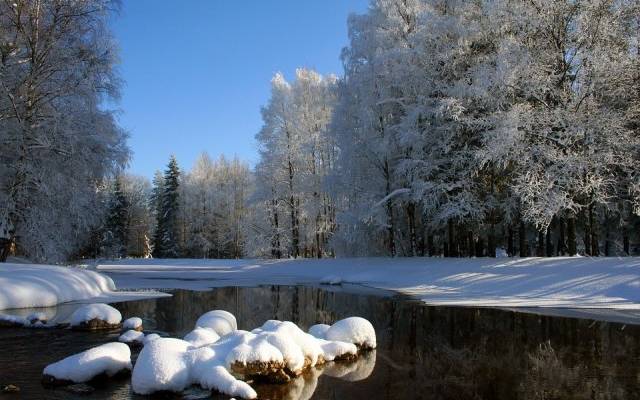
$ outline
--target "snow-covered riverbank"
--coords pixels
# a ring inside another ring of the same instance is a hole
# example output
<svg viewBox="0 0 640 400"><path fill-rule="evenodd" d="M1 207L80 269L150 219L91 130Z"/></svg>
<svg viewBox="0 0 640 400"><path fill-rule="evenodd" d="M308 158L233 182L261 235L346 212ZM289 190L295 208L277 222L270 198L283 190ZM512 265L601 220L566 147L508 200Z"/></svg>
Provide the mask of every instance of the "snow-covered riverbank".
<svg viewBox="0 0 640 400"><path fill-rule="evenodd" d="M163 293L146 291L142 292L124 291L116 291L117 287L111 278L98 272L81 268L53 266L47 265L2 263L0 267L0 310L19 308L46 307L68 302L90 300L94 302L109 302L122 301L152 297L165 296Z"/></svg>
<svg viewBox="0 0 640 400"><path fill-rule="evenodd" d="M501 307L530 307L640 309L640 257L608 258L559 257L555 258L487 258L467 259L411 258L398 259L378 258L304 260L126 260L112 262L99 262L92 266L110 276L119 288L176 288L202 290L212 287L233 286L247 286L259 284L318 284L324 282L342 282L389 290L416 297L429 304Z"/></svg>

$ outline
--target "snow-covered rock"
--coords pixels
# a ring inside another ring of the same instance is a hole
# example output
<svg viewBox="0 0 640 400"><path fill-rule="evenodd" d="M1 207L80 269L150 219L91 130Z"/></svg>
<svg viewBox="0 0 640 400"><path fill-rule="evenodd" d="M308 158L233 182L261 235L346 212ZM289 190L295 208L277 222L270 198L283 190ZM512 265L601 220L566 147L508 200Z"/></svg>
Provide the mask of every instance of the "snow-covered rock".
<svg viewBox="0 0 640 400"><path fill-rule="evenodd" d="M82 330L113 329L122 327L120 323L122 319L121 313L116 309L106 304L96 303L98 304L90 304L82 306L73 313L70 319L70 324L73 329Z"/></svg>
<svg viewBox="0 0 640 400"><path fill-rule="evenodd" d="M43 372L43 383L50 385L64 385L72 383L78 383L87 382L95 378L104 374L108 377L128 373L132 369L131 358L131 353L129 347L122 343L108 343L71 356L52 364L48 365Z"/></svg>
<svg viewBox="0 0 640 400"><path fill-rule="evenodd" d="M179 339L167 338L160 338L146 344L137 360L132 376L132 387L134 392L138 394L149 394L160 391L180 392L192 384L198 384L207 389L213 389L229 395L251 399L256 398L257 394L249 385L236 379L222 366L215 352L208 347L193 349L190 343Z"/></svg>
<svg viewBox="0 0 640 400"><path fill-rule="evenodd" d="M0 264L0 309L24 308L53 306L57 304L71 301L87 299L107 294L117 289L111 278L96 272L78 268L24 264Z"/></svg>
<svg viewBox="0 0 640 400"><path fill-rule="evenodd" d="M330 325L324 324L317 324L312 326L311 326L308 331L311 335L317 338L321 339L325 339L327 330L330 328Z"/></svg>
<svg viewBox="0 0 640 400"><path fill-rule="evenodd" d="M292 322L271 320L250 332L236 329L235 317L225 312L209 312L199 319L199 324L217 327L224 325L230 332L221 337L211 328L199 326L185 336L185 340L169 338L157 338L148 342L149 334L145 340L145 345L138 358L132 374L132 386L135 393L150 394L159 391L179 392L194 384L233 396L253 399L258 395L248 384L235 377L239 376L246 380L260 379L275 382L288 382L301 374L305 370L328 361L353 359L358 356L358 346L365 348L375 348L375 332L369 322L361 318L354 317L339 321L331 327L325 326L316 329L329 334L333 329L335 337L341 337L341 341L317 338L303 331Z"/></svg>
<svg viewBox="0 0 640 400"><path fill-rule="evenodd" d="M123 323L123 330L132 330L141 331L143 330L142 319L138 317L133 317L126 319Z"/></svg>
<svg viewBox="0 0 640 400"><path fill-rule="evenodd" d="M124 343L135 346L142 346L145 340L145 336L143 332L138 331L131 329L126 331L126 332L119 336L118 341Z"/></svg>
<svg viewBox="0 0 640 400"><path fill-rule="evenodd" d="M25 317L7 314L0 314L0 327L20 327L24 326L29 323Z"/></svg>
<svg viewBox="0 0 640 400"><path fill-rule="evenodd" d="M153 341L161 338L161 336L156 333L153 333L146 335L143 340L143 345L147 345L149 343Z"/></svg>
<svg viewBox="0 0 640 400"><path fill-rule="evenodd" d="M354 344L360 348L367 349L372 349L376 348L376 337L375 330L369 321L360 317L351 317L335 322L326 332L326 339L332 341L340 341Z"/></svg>
<svg viewBox="0 0 640 400"><path fill-rule="evenodd" d="M234 315L224 310L214 310L206 313L199 317L196 322L195 327L209 328L216 332L219 336L223 336L233 331L237 330L237 322Z"/></svg>
<svg viewBox="0 0 640 400"><path fill-rule="evenodd" d="M211 344L217 341L220 337L213 329L200 327L196 327L195 329L186 335L185 334L184 340L190 343L194 347L201 347L205 345Z"/></svg>

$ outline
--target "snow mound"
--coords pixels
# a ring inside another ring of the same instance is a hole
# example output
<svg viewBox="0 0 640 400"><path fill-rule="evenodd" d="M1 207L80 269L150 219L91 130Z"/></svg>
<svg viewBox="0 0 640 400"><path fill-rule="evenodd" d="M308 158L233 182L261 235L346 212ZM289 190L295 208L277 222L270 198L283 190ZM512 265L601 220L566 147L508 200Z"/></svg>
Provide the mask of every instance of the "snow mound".
<svg viewBox="0 0 640 400"><path fill-rule="evenodd" d="M24 308L53 306L57 304L72 301L87 299L110 293L116 289L114 282L111 278L96 272L78 268L25 264L1 264L0 269L0 309Z"/></svg>
<svg viewBox="0 0 640 400"><path fill-rule="evenodd" d="M214 350L208 347L193 349L190 343L184 340L169 338L159 338L147 344L140 353L132 374L132 387L134 392L138 394L149 394L159 391L179 392L193 384L199 384L206 389L214 389L229 395L252 399L257 397L255 391L246 383L238 380L229 373L220 363Z"/></svg>
<svg viewBox="0 0 640 400"><path fill-rule="evenodd" d="M85 305L77 309L71 316L70 323L72 327L80 325L96 319L111 325L115 325L120 323L122 319L121 313L116 309L106 304L97 303L93 304Z"/></svg>
<svg viewBox="0 0 640 400"><path fill-rule="evenodd" d="M330 328L330 325L324 324L318 324L311 326L308 331L311 335L319 339L325 339L327 330Z"/></svg>
<svg viewBox="0 0 640 400"><path fill-rule="evenodd" d="M375 330L369 321L360 317L350 317L339 321L332 325L326 332L326 339L332 341L340 341L354 344L361 348L368 349L372 349L376 348L376 337Z"/></svg>
<svg viewBox="0 0 640 400"><path fill-rule="evenodd" d="M220 336L212 329L200 327L196 327L195 329L186 335L185 334L184 340L190 343L194 347L201 347L205 345L211 344L215 342L220 339Z"/></svg>
<svg viewBox="0 0 640 400"><path fill-rule="evenodd" d="M304 370L333 360L354 359L358 356L358 348L375 348L376 337L372 326L366 319L354 317L339 321L331 327L324 325L314 329L341 338L337 340L317 338L303 331L294 322L271 320L250 332L232 328L237 327L235 318L230 313L217 311L205 313L198 321L194 330L186 335L185 339L159 338L149 342L149 334L145 339L145 345L138 358L132 374L132 390L138 394L149 394L160 391L180 392L191 385L199 385L206 389L213 389L228 395L252 399L258 396L248 384L237 377L250 380L262 378L272 382L287 382L300 375ZM230 331L222 337L211 327L222 328Z"/></svg>
<svg viewBox="0 0 640 400"><path fill-rule="evenodd" d="M118 339L119 342L130 344L137 344L142 345L145 341L145 333L131 329L121 335Z"/></svg>
<svg viewBox="0 0 640 400"><path fill-rule="evenodd" d="M155 333L151 333L151 334L146 335L143 340L143 345L147 345L149 343L153 341L161 338L161 336Z"/></svg>
<svg viewBox="0 0 640 400"><path fill-rule="evenodd" d="M219 336L223 336L233 331L237 330L237 322L234 315L224 310L214 310L206 313L199 317L195 325L196 327L209 328L216 332Z"/></svg>
<svg viewBox="0 0 640 400"><path fill-rule="evenodd" d="M55 363L49 365L44 369L43 374L50 376L60 381L69 381L77 383L87 382L99 375L104 374L110 377L115 375L123 371L130 371L132 367L131 360L131 353L129 347L122 343L108 343L71 356Z"/></svg>
<svg viewBox="0 0 640 400"><path fill-rule="evenodd" d="M123 323L123 329L126 330L142 330L142 319L138 317L133 317L126 319Z"/></svg>

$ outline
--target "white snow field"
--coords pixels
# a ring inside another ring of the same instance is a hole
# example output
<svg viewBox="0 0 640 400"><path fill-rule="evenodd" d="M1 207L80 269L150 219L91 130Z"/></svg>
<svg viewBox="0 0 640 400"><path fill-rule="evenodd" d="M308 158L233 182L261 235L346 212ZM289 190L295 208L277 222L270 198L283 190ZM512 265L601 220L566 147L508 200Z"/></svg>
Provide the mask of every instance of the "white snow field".
<svg viewBox="0 0 640 400"><path fill-rule="evenodd" d="M116 291L116 286L111 278L102 274L84 268L29 264L0 263L0 310L6 309L46 307L68 302L90 300L96 302L110 302L162 296L167 294L147 291L143 292L124 292Z"/></svg>
<svg viewBox="0 0 640 400"><path fill-rule="evenodd" d="M112 376L124 370L132 370L131 356L131 352L129 348L126 344L113 342L104 344L74 355L68 357L55 363L49 365L44 369L43 374L51 376L59 380L65 380L77 383L86 382L103 373L108 376Z"/></svg>
<svg viewBox="0 0 640 400"><path fill-rule="evenodd" d="M640 257L593 257L557 257L553 258L397 258L352 258L313 260L190 260L184 259L162 260L146 259L96 263L94 267L107 274L122 288L177 288L197 290L227 286L250 286L258 284L320 284L328 275L339 279L343 285L354 284L393 291L412 296L432 305L456 305L502 307L600 308L624 310L640 310Z"/></svg>

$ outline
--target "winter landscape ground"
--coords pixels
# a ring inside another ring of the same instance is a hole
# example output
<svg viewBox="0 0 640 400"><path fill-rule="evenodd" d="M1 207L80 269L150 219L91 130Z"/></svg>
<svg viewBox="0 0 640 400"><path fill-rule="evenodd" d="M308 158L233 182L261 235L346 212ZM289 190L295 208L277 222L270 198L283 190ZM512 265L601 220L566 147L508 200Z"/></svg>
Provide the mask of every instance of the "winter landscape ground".
<svg viewBox="0 0 640 400"><path fill-rule="evenodd" d="M153 292L130 292L142 289L177 289L206 290L213 287L238 286L252 286L262 284L349 284L387 290L410 296L432 305L456 305L498 307L530 307L585 308L640 310L640 257L617 258L557 257L553 258L498 258L456 259L434 258L363 258L316 260L250 260L175 259L169 260L141 259L91 262L81 268L72 268L36 265L6 264L0 266L0 309L55 305L73 300L104 299L116 301L120 298L129 299L133 296L155 296Z"/></svg>

